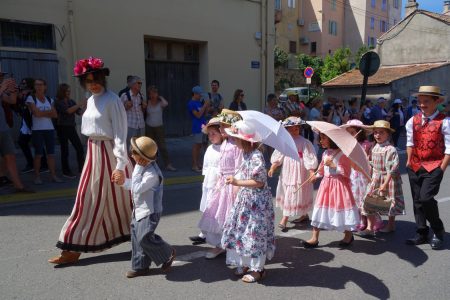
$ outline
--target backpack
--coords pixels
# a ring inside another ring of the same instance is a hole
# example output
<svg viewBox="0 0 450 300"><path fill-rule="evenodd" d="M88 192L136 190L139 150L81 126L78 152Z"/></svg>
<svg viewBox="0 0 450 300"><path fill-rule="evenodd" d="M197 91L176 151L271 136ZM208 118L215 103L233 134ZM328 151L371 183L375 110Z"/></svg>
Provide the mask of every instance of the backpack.
<svg viewBox="0 0 450 300"><path fill-rule="evenodd" d="M22 109L21 108L22 113L22 117L24 121L30 130L32 129L33 124L32 117L32 113L26 104L24 102ZM33 98L35 105L37 104L37 100L34 94L30 96ZM55 129L56 129L56 119L52 118L52 122ZM45 96L45 98L51 105L52 103L51 98Z"/></svg>
<svg viewBox="0 0 450 300"><path fill-rule="evenodd" d="M128 101L132 101L131 98L130 90L128 89L125 93L127 97ZM141 106L144 99L142 95L140 91L138 94L141 100ZM144 116L144 120L146 119L147 111L143 109L142 109Z"/></svg>

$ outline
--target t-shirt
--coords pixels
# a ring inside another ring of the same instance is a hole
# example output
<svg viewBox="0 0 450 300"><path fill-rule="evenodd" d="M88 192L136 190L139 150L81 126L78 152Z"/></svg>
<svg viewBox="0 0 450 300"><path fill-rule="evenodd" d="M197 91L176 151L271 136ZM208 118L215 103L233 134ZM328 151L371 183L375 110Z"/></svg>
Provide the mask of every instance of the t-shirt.
<svg viewBox="0 0 450 300"><path fill-rule="evenodd" d="M159 102L154 106L149 102L148 101L147 111L146 124L150 127L159 127L163 125L163 109L161 106L161 102Z"/></svg>
<svg viewBox="0 0 450 300"><path fill-rule="evenodd" d="M33 115L32 117L33 127L32 125L32 130L54 130L53 122L52 122L51 118L43 117L37 117ZM39 111L49 111L52 109L53 99L45 97L45 101L44 103L40 101L40 100L36 98L36 103L34 100L32 96L28 96L26 100L26 103L34 103Z"/></svg>
<svg viewBox="0 0 450 300"><path fill-rule="evenodd" d="M191 99L188 104L188 110L191 117L192 123L192 129L191 127L192 134L196 134L201 133L201 129L202 125L206 123L206 121L204 115L203 115L199 118L198 118L191 112L194 111L200 111L203 105L200 101Z"/></svg>
<svg viewBox="0 0 450 300"><path fill-rule="evenodd" d="M320 117L320 111L316 108L315 107L310 110L309 119L311 121L318 121Z"/></svg>
<svg viewBox="0 0 450 300"><path fill-rule="evenodd" d="M58 115L58 120L57 124L61 126L74 126L76 125L75 118L75 113L70 114L66 112L68 109L76 105L75 101L71 99L70 98L67 102L63 100L57 100L55 103L55 107L57 111ZM81 114L81 109L77 109L76 113Z"/></svg>

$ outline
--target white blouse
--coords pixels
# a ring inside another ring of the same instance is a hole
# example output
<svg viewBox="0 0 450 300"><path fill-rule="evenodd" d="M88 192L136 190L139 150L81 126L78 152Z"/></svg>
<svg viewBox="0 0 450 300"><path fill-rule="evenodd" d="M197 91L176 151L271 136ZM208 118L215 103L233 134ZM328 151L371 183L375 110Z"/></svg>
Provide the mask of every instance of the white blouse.
<svg viewBox="0 0 450 300"><path fill-rule="evenodd" d="M117 164L116 169L120 170L124 170L128 160L128 156L126 147L127 127L127 117L125 109L119 97L108 90L106 90L99 94L95 94L90 97L87 102L87 107L82 117L81 133L93 139L99 139L114 140L114 145L113 152L117 160Z"/></svg>

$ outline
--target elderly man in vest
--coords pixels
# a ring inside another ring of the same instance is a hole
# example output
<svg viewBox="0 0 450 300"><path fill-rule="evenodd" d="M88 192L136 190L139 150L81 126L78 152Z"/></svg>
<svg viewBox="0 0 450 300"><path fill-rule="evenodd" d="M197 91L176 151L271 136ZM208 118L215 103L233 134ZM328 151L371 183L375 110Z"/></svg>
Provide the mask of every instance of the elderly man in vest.
<svg viewBox="0 0 450 300"><path fill-rule="evenodd" d="M421 86L417 94L419 107L422 111L409 120L406 125L407 135L407 166L414 206L414 213L417 226L417 231L415 236L407 240L406 243L412 245L417 245L428 243L429 239L429 228L427 225L427 220L434 233L431 242L431 247L435 250L443 249L443 241L445 232L443 224L439 216L438 204L434 197L438 194L441 182L445 171L450 161L450 119L437 110L437 106L444 100L439 87L433 86Z"/></svg>

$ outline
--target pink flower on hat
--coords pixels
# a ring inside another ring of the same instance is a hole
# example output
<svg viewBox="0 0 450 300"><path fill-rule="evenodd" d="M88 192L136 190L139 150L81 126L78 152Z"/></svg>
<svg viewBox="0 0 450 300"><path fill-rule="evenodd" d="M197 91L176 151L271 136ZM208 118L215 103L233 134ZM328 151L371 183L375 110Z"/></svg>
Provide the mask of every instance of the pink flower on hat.
<svg viewBox="0 0 450 300"><path fill-rule="evenodd" d="M88 59L84 59L78 60L73 70L74 70L74 75L77 76L82 75L87 72L90 71L98 69L102 69L104 65L103 62L100 58L90 57Z"/></svg>

